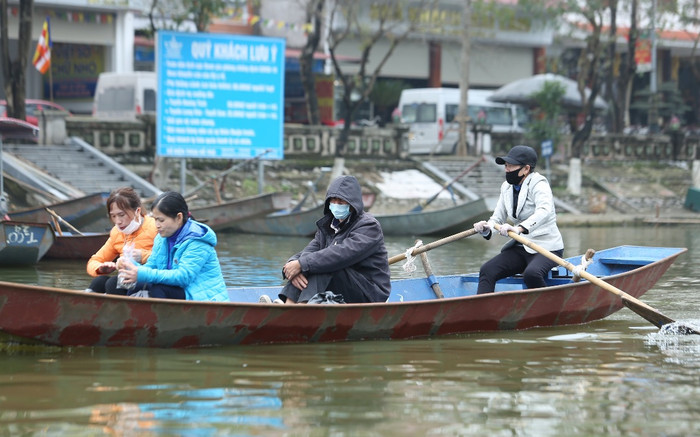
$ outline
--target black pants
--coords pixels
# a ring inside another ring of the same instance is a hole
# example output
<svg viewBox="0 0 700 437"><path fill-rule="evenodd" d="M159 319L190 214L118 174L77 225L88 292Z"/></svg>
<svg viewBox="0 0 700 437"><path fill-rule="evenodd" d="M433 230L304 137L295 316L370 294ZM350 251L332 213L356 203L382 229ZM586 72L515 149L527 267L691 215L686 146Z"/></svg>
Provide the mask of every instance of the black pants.
<svg viewBox="0 0 700 437"><path fill-rule="evenodd" d="M102 293L126 296L129 290L117 287L117 276L115 275L113 276L98 276L93 279L91 283L89 288L98 293Z"/></svg>
<svg viewBox="0 0 700 437"><path fill-rule="evenodd" d="M134 294L141 290L148 290L148 297L155 298L175 299L186 300L186 293L182 287L159 284L137 282L134 287L129 290L129 295Z"/></svg>
<svg viewBox="0 0 700 437"><path fill-rule="evenodd" d="M526 251L524 247L520 244L515 244L500 253L482 265L479 274L479 282L477 292L479 294L494 292L495 284L498 280L523 272L524 282L528 289L538 288L547 286L544 279L548 273L557 263L538 253L532 254ZM561 257L563 253L563 249L551 252Z"/></svg>
<svg viewBox="0 0 700 437"><path fill-rule="evenodd" d="M307 275L308 285L304 290L300 290L289 282L284 286L279 295L282 300L289 298L298 303L307 302L317 293L325 291L331 291L337 294L342 294L346 303L365 303L370 302L362 291L361 282L366 281L364 277L352 270L344 269L332 273L320 274L311 274Z"/></svg>

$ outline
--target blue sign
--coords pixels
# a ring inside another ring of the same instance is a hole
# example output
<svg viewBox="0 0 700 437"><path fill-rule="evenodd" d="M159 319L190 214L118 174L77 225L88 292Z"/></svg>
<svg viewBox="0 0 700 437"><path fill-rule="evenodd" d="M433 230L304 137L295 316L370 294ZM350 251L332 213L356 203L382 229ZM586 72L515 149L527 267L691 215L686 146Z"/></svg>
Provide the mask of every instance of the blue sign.
<svg viewBox="0 0 700 437"><path fill-rule="evenodd" d="M541 143L541 150L542 156L546 158L550 157L553 153L553 144L552 140L546 140Z"/></svg>
<svg viewBox="0 0 700 437"><path fill-rule="evenodd" d="M157 121L157 154L164 157L249 159L264 154L264 159L283 159L284 86L285 44L284 39L234 35L157 31L156 65L158 88Z"/></svg>

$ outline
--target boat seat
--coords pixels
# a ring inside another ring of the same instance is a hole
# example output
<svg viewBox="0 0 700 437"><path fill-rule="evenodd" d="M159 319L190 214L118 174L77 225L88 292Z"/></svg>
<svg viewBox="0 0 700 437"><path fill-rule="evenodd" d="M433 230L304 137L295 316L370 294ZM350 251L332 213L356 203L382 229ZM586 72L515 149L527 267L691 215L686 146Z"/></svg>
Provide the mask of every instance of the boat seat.
<svg viewBox="0 0 700 437"><path fill-rule="evenodd" d="M654 260L644 259L638 259L616 258L600 258L596 260L604 264L625 265L636 265L641 266L649 264L655 261Z"/></svg>

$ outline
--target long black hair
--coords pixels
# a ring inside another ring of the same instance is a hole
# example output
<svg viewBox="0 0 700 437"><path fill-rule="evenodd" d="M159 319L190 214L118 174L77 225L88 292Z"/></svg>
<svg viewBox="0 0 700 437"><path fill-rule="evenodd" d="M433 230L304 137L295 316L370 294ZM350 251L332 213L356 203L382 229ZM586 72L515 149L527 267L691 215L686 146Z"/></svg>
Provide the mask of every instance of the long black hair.
<svg viewBox="0 0 700 437"><path fill-rule="evenodd" d="M166 216L175 219L179 213L182 213L183 219L183 224L191 217L186 200L184 198L180 193L173 191L167 191L160 194L153 202L151 206L151 210L156 208Z"/></svg>

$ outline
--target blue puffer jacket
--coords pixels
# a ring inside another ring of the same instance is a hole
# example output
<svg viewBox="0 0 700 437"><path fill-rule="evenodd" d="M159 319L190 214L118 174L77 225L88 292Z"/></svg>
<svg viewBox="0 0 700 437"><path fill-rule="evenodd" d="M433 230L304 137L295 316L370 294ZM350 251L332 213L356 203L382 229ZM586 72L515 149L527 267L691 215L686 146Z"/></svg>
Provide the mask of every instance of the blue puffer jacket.
<svg viewBox="0 0 700 437"><path fill-rule="evenodd" d="M215 248L217 241L216 233L206 225L189 219L177 237L177 241L169 253L167 239L157 234L155 238L152 253L145 265L138 268L138 282L155 283L182 287L185 291L187 300L216 301L228 301L228 295ZM169 259L172 259L172 269L167 268Z"/></svg>

